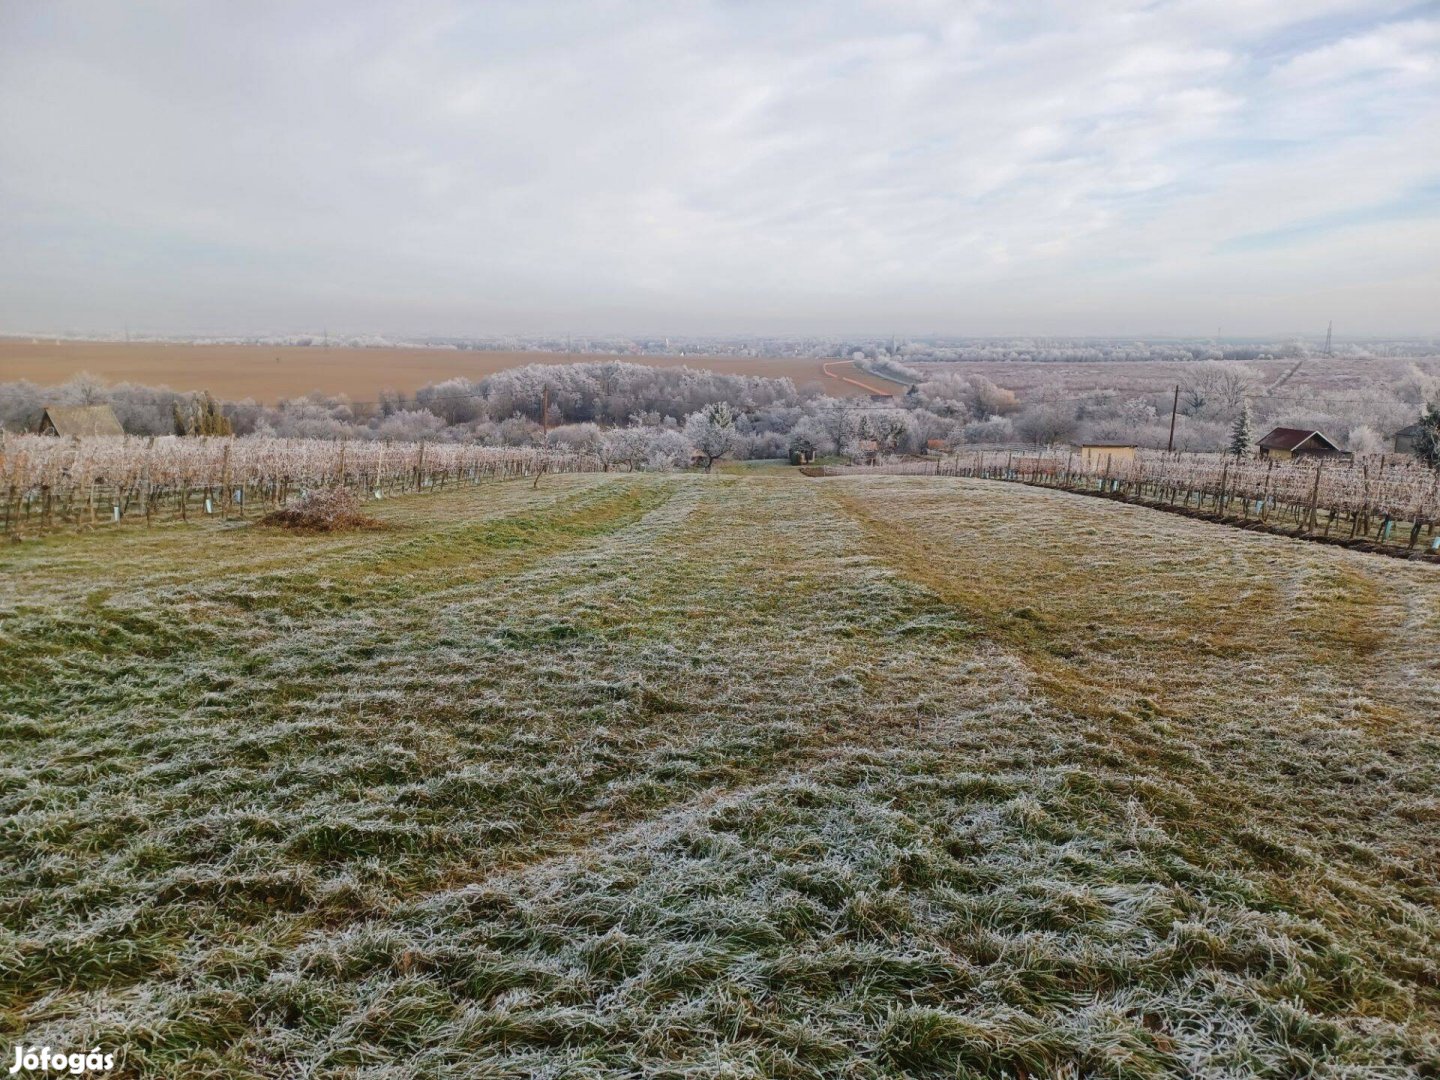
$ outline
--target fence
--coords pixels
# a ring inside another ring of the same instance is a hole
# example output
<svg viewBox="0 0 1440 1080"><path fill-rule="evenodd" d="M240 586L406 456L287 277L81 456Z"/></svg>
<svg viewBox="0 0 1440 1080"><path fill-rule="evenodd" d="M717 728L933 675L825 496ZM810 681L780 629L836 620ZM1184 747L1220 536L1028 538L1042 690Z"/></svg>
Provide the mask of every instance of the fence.
<svg viewBox="0 0 1440 1080"><path fill-rule="evenodd" d="M592 457L554 450L485 447L452 443L389 443L264 438L104 437L77 439L24 435L0 437L0 492L4 495L3 530L10 534L23 527L44 528L66 524L99 524L143 517L148 523L159 516L187 519L192 515L241 518L278 508L310 488L343 486L377 497L547 472L592 472L600 467Z"/></svg>

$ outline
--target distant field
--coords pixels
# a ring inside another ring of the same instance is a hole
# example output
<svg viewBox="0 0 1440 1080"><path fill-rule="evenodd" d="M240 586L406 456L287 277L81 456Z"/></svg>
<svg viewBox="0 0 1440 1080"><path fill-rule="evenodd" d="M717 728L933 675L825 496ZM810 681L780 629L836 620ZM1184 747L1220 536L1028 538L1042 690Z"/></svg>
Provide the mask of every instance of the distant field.
<svg viewBox="0 0 1440 1080"><path fill-rule="evenodd" d="M990 362L923 363L911 365L931 375L948 373L980 375L1023 396L1042 387L1058 387L1074 395L1096 390L1113 390L1138 394L1165 393L1194 373L1196 364L1170 361L1126 361L1122 362L1067 363L1029 362L1002 363ZM1325 394L1341 396L1388 384L1414 365L1432 373L1440 373L1440 356L1416 360L1394 359L1313 358L1305 360L1283 386L1283 394L1298 400L1320 400ZM1297 366L1294 359L1250 361L1244 365L1261 373L1264 386L1274 386Z"/></svg>
<svg viewBox="0 0 1440 1080"><path fill-rule="evenodd" d="M207 390L224 399L252 398L267 404L319 390L327 394L344 394L357 401L375 400L382 389L412 392L424 385L460 375L475 379L509 368L529 364L558 364L615 360L661 367L691 366L727 374L792 378L799 388L845 397L866 396L862 388L826 376L818 359L685 356L610 357L601 355L420 349L373 349L122 343L58 342L0 339L0 382L24 379L45 385L57 384L83 371L109 382L127 381L184 390Z"/></svg>
<svg viewBox="0 0 1440 1080"><path fill-rule="evenodd" d="M850 362L831 362L833 374L826 372L821 359L689 356L608 357L590 354L403 349L376 349L57 342L0 339L0 382L23 379L50 386L83 371L109 382L127 381L186 390L207 390L224 399L252 398L267 404L316 391L368 402L386 388L410 393L426 384L457 376L477 378L519 365L592 362L610 359L661 367L689 366L723 373L792 378L799 388L842 397L868 398L872 389L903 393L903 385L860 373ZM1193 365L1169 362L1069 363L970 363L913 365L928 373L978 374L1023 395L1047 385L1078 394L1101 388L1140 394L1167 392L1193 369ZM1421 360L1308 360L1285 386L1285 393L1299 400L1314 400L1315 395L1354 392L1394 380L1412 364L1440 373L1440 357ZM1252 363L1273 384L1294 367L1292 359Z"/></svg>
<svg viewBox="0 0 1440 1080"><path fill-rule="evenodd" d="M1438 571L1046 490L944 477L810 479L753 471L744 475L585 474L372 501L385 531L314 536L215 522L51 536L0 547L0 1023L5 1046L102 1047L124 1077L662 1078L1111 1078L1115 1080L1440 1076L1440 667Z"/></svg>

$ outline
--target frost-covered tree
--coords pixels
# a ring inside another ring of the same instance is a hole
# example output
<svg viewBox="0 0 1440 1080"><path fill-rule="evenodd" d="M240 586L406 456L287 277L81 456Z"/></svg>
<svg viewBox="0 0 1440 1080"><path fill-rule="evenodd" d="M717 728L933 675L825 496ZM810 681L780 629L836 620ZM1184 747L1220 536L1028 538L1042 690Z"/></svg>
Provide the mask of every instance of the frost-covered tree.
<svg viewBox="0 0 1440 1080"><path fill-rule="evenodd" d="M885 452L895 451L910 432L910 424L907 415L901 410L885 410L878 411L872 422L872 430L880 449Z"/></svg>
<svg viewBox="0 0 1440 1080"><path fill-rule="evenodd" d="M444 421L425 409L399 411L383 419L376 428L376 432L381 438L399 442L417 442L423 439L434 438L444 427Z"/></svg>
<svg viewBox="0 0 1440 1080"><path fill-rule="evenodd" d="M714 462L726 456L735 448L738 438L735 413L727 402L722 401L710 404L687 417L684 431L691 444L704 458L706 471L710 471Z"/></svg>
<svg viewBox="0 0 1440 1080"><path fill-rule="evenodd" d="M565 449L578 453L600 457L603 464L607 457L600 452L605 439L605 434L599 426L592 422L575 424L568 424L552 429L547 435L547 444L552 447Z"/></svg>
<svg viewBox="0 0 1440 1080"><path fill-rule="evenodd" d="M172 403L172 414L176 436L227 436L233 433L231 421L222 411L220 405L207 390L203 395L183 404L178 400Z"/></svg>
<svg viewBox="0 0 1440 1080"><path fill-rule="evenodd" d="M969 444L1002 444L1014 441L1016 437L1013 423L1009 418L995 417L987 420L975 421L965 424L962 429L963 441Z"/></svg>
<svg viewBox="0 0 1440 1080"><path fill-rule="evenodd" d="M1351 453L1357 456L1369 456L1383 453L1386 448L1386 442L1381 432L1369 425L1360 425L1351 429L1348 435L1348 447Z"/></svg>
<svg viewBox="0 0 1440 1080"><path fill-rule="evenodd" d="M616 428L606 433L604 438L606 459L613 464L626 466L630 472L646 460L651 451L653 432L643 427L634 426L625 428Z"/></svg>
<svg viewBox="0 0 1440 1080"><path fill-rule="evenodd" d="M989 380L982 377L976 376L971 379L971 395L968 403L973 414L982 418L1006 415L1016 412L1021 405L1014 392L998 386Z"/></svg>
<svg viewBox="0 0 1440 1080"><path fill-rule="evenodd" d="M1206 362L1198 366L1185 381L1182 396L1182 411L1187 415L1208 418L1226 419L1239 409L1253 392L1259 380L1254 371L1240 364L1216 362Z"/></svg>
<svg viewBox="0 0 1440 1080"><path fill-rule="evenodd" d="M1023 439L1037 445L1052 445L1074 437L1079 427L1074 408L1063 401L1054 401L1033 406L1020 415L1015 422L1015 431Z"/></svg>
<svg viewBox="0 0 1440 1080"><path fill-rule="evenodd" d="M1232 455L1238 458L1248 455L1253 439L1253 423L1250 403L1246 399L1237 414L1232 426L1229 450Z"/></svg>
<svg viewBox="0 0 1440 1080"><path fill-rule="evenodd" d="M46 395L42 388L28 381L0 383L0 429L17 432L33 431L40 421L46 401Z"/></svg>
<svg viewBox="0 0 1440 1080"><path fill-rule="evenodd" d="M660 470L678 468L688 465L691 445L686 436L679 431L672 428L660 428L652 435L646 459L647 467Z"/></svg>
<svg viewBox="0 0 1440 1080"><path fill-rule="evenodd" d="M1416 441L1416 454L1420 459L1433 468L1440 469L1440 400L1428 403L1420 421L1420 433Z"/></svg>

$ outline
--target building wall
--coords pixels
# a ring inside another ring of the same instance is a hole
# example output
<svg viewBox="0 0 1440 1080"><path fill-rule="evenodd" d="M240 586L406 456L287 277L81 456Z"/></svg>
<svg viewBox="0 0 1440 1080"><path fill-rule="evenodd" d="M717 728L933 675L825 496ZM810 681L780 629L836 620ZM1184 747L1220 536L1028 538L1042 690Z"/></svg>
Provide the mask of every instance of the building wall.
<svg viewBox="0 0 1440 1080"><path fill-rule="evenodd" d="M1086 463L1104 464L1107 459L1113 462L1128 462L1135 459L1136 452L1134 447L1115 447L1081 446L1080 451L1080 456Z"/></svg>

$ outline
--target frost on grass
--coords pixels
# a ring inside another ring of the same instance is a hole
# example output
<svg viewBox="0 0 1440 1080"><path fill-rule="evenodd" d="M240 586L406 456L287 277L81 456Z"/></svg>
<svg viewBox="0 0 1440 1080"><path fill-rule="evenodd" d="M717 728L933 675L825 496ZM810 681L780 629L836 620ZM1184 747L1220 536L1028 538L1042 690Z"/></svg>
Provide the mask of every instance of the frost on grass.
<svg viewBox="0 0 1440 1080"><path fill-rule="evenodd" d="M114 1047L126 1072L146 1076L1244 1076L1434 1076L1440 928L1436 913L1437 661L1422 640L1440 628L1440 587L1425 571L1045 492L915 479L821 481L637 476L556 478L551 486L493 486L383 505L385 533L298 538L276 531L208 529L202 564L194 531L53 539L6 555L0 598L0 1005L9 1042Z"/></svg>

